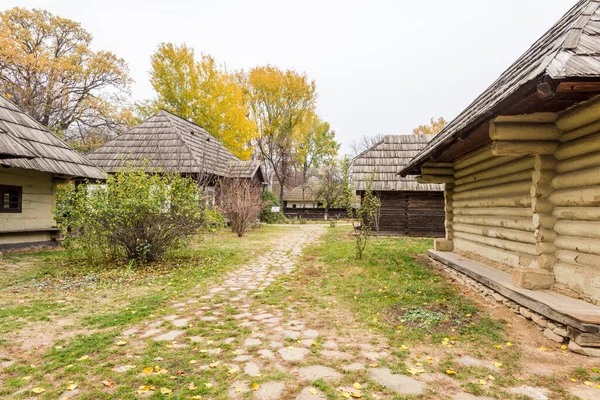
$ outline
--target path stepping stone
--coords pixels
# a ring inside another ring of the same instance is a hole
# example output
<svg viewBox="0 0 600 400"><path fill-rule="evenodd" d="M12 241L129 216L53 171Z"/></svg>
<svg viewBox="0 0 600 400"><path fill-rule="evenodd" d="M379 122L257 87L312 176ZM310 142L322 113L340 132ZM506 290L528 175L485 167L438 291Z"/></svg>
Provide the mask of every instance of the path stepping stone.
<svg viewBox="0 0 600 400"><path fill-rule="evenodd" d="M350 364L342 366L342 370L343 369L346 371L353 371L364 370L365 368L364 364L358 363L353 363L351 364Z"/></svg>
<svg viewBox="0 0 600 400"><path fill-rule="evenodd" d="M528 396L532 400L548 400L549 398L547 395L549 389L527 386L519 387L508 389L509 392L520 395Z"/></svg>
<svg viewBox="0 0 600 400"><path fill-rule="evenodd" d="M190 341L193 343L199 343L203 341L204 339L202 337L198 336L191 336L186 339Z"/></svg>
<svg viewBox="0 0 600 400"><path fill-rule="evenodd" d="M297 339L300 337L300 333L295 331L287 330L284 333L287 338L296 339Z"/></svg>
<svg viewBox="0 0 600 400"><path fill-rule="evenodd" d="M330 358L338 360L349 360L353 358L354 357L350 354L338 351L330 350L324 350L320 351L321 355L327 358Z"/></svg>
<svg viewBox="0 0 600 400"><path fill-rule="evenodd" d="M139 331L138 330L137 328L131 328L123 332L123 336L130 336L135 334Z"/></svg>
<svg viewBox="0 0 600 400"><path fill-rule="evenodd" d="M316 338L319 336L319 332L315 330L305 330L307 331L303 331L302 336L308 338Z"/></svg>
<svg viewBox="0 0 600 400"><path fill-rule="evenodd" d="M391 372L388 368L370 368L369 372L371 379L393 391L401 395L421 395L425 390L426 384L415 379L403 375L393 374Z"/></svg>
<svg viewBox="0 0 600 400"><path fill-rule="evenodd" d="M218 317L212 316L204 316L206 317L202 317L201 320L207 322L217 321L218 319Z"/></svg>
<svg viewBox="0 0 600 400"><path fill-rule="evenodd" d="M154 328L156 329L151 329L147 331L143 334L140 336L143 338L150 337L148 336L153 336L163 331L160 329L158 329Z"/></svg>
<svg viewBox="0 0 600 400"><path fill-rule="evenodd" d="M487 397L474 396L474 395L466 393L458 393L452 397L452 400L494 400L493 398Z"/></svg>
<svg viewBox="0 0 600 400"><path fill-rule="evenodd" d="M500 370L493 363L488 361L484 361L468 356L464 356L456 359L456 362L462 366L469 367L483 367L496 371Z"/></svg>
<svg viewBox="0 0 600 400"><path fill-rule="evenodd" d="M249 355L239 355L232 360L235 362L243 362L248 361L253 359L253 356Z"/></svg>
<svg viewBox="0 0 600 400"><path fill-rule="evenodd" d="M309 350L302 348L283 348L277 351L283 360L291 362L295 362L303 360L305 356L309 353Z"/></svg>
<svg viewBox="0 0 600 400"><path fill-rule="evenodd" d="M270 350L266 349L263 349L258 351L258 354L262 357L269 359L275 359L275 357L274 353Z"/></svg>
<svg viewBox="0 0 600 400"><path fill-rule="evenodd" d="M263 342L259 339L253 338L249 338L245 340L244 345L245 346L247 347L252 346L258 346Z"/></svg>
<svg viewBox="0 0 600 400"><path fill-rule="evenodd" d="M366 358L373 361L376 361L383 358L387 357L389 355L385 352L363 352L362 355Z"/></svg>
<svg viewBox="0 0 600 400"><path fill-rule="evenodd" d="M285 388L285 384L283 382L275 381L272 381L261 384L259 389L254 392L254 398L258 400L276 400L280 399L281 394Z"/></svg>
<svg viewBox="0 0 600 400"><path fill-rule="evenodd" d="M172 341L179 336L185 333L184 331L177 330L173 330L153 338L154 341Z"/></svg>
<svg viewBox="0 0 600 400"><path fill-rule="evenodd" d="M300 380L314 381L319 379L330 380L339 380L342 376L340 373L329 367L318 365L312 365L314 366L303 367L298 370Z"/></svg>
<svg viewBox="0 0 600 400"><path fill-rule="evenodd" d="M248 383L243 381L234 381L231 386L228 392L230 398L243 397L245 392L246 393L250 391L250 387Z"/></svg>
<svg viewBox="0 0 600 400"><path fill-rule="evenodd" d="M333 350L337 350L338 348L338 344L332 341L326 341L326 342L322 344L322 346L324 349Z"/></svg>
<svg viewBox="0 0 600 400"><path fill-rule="evenodd" d="M252 377L258 376L260 374L260 370L259 366L256 363L250 362L245 365L244 372L248 375Z"/></svg>
<svg viewBox="0 0 600 400"><path fill-rule="evenodd" d="M313 387L305 387L296 398L296 400L307 400L326 399L325 395L319 390Z"/></svg>
<svg viewBox="0 0 600 400"><path fill-rule="evenodd" d="M136 367L132 365L124 365L122 366L116 367L112 369L112 371L120 373L124 373Z"/></svg>
<svg viewBox="0 0 600 400"><path fill-rule="evenodd" d="M178 315L171 315L164 317L163 320L168 321L172 321L177 319L178 317Z"/></svg>
<svg viewBox="0 0 600 400"><path fill-rule="evenodd" d="M183 318L185 319L181 319L173 320L172 323L175 327L186 327L188 324L190 320L190 318Z"/></svg>
<svg viewBox="0 0 600 400"><path fill-rule="evenodd" d="M583 386L578 386L569 389L569 393L577 397L582 400L597 400L600 396L600 392L597 388L593 387Z"/></svg>

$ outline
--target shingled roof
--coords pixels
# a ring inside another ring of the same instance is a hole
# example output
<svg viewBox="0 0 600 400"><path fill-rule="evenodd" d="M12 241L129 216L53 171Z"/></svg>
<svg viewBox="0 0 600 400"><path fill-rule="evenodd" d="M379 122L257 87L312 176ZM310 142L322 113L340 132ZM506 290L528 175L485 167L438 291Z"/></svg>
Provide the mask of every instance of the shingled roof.
<svg viewBox="0 0 600 400"><path fill-rule="evenodd" d="M443 191L442 185L432 184L418 184L412 176L402 178L398 175L398 171L427 145L433 139L434 135L387 135L380 142L357 156L352 160L351 171L356 191L365 191L366 184L375 170L375 174L371 189L375 191Z"/></svg>
<svg viewBox="0 0 600 400"><path fill-rule="evenodd" d="M432 140L426 148L404 167L402 174L417 172L421 164L425 161L438 149L450 143L467 130L476 126L496 113L501 104L526 84L540 82L545 78L557 80L568 78L600 78L600 0L581 0L538 40L490 86Z"/></svg>
<svg viewBox="0 0 600 400"><path fill-rule="evenodd" d="M317 193L319 184L319 180L316 176L312 176L307 180L305 185L301 185L297 186L290 190L284 190L283 200L289 202L317 202Z"/></svg>
<svg viewBox="0 0 600 400"><path fill-rule="evenodd" d="M70 177L97 179L105 179L104 173L88 160L71 148L42 125L25 113L16 105L4 97L0 95L0 163L3 165L44 172Z"/></svg>
<svg viewBox="0 0 600 400"><path fill-rule="evenodd" d="M255 161L241 161L203 128L176 115L163 110L151 116L125 133L106 143L89 154L89 158L99 167L112 174L125 165L141 167L158 168L167 171L176 171L182 173L204 173L224 177L253 177L261 165Z"/></svg>

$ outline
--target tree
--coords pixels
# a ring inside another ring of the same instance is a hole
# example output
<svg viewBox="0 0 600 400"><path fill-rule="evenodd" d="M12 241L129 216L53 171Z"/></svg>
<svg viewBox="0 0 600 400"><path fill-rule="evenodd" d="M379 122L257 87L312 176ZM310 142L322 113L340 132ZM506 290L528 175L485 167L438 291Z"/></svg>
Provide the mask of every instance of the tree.
<svg viewBox="0 0 600 400"><path fill-rule="evenodd" d="M91 49L92 36L76 22L52 14L43 10L30 10L17 7L0 13L0 93L9 98L40 123L78 145L82 143L86 146L98 144L98 137L118 133L133 123L132 113L124 107L132 82L126 62L111 52L105 51L95 51Z"/></svg>
<svg viewBox="0 0 600 400"><path fill-rule="evenodd" d="M339 149L340 145L335 139L335 132L330 129L330 124L321 120L317 115L311 114L306 118L308 126L300 130L300 136L298 145L295 154L295 158L302 171L302 181L305 185L309 169L313 167L318 168L322 165L331 162L335 157Z"/></svg>
<svg viewBox="0 0 600 400"><path fill-rule="evenodd" d="M316 94L316 85L304 75L292 70L283 71L271 66L253 68L247 75L240 75L248 91L251 115L257 125L258 135L255 142L267 167L268 178L271 183L274 176L280 184L279 198L283 197L284 186L289 175L294 161L294 149L301 140L300 130L315 108Z"/></svg>
<svg viewBox="0 0 600 400"><path fill-rule="evenodd" d="M324 220L328 220L328 212L330 208L334 207L340 203L343 196L343 189L344 181L340 167L338 162L332 161L322 167L319 179L319 184L316 189L315 194L316 198L323 202L325 210Z"/></svg>
<svg viewBox="0 0 600 400"><path fill-rule="evenodd" d="M437 134L447 125L447 121L442 117L436 118L438 119L431 118L429 124L423 125L419 125L417 128L413 129L413 134Z"/></svg>
<svg viewBox="0 0 600 400"><path fill-rule="evenodd" d="M356 139L351 142L350 146L352 151L352 155L355 156L369 149L378 143L383 140L385 135L381 134L376 134L374 135L363 135Z"/></svg>
<svg viewBox="0 0 600 400"><path fill-rule="evenodd" d="M241 238L247 229L252 223L257 221L266 202L261 197L261 191L259 186L255 183L248 179L226 179L220 182L219 191L219 206L225 216L228 220L232 230Z"/></svg>
<svg viewBox="0 0 600 400"><path fill-rule="evenodd" d="M241 159L249 159L252 152L250 141L256 137L256 126L249 117L246 94L234 75L230 74L209 55L202 55L200 61L196 60L193 49L184 44L177 46L171 43L162 43L151 57L150 81L157 94L157 98L138 105L140 116L145 117L161 109L165 109L179 116L190 120L203 127L235 155Z"/></svg>

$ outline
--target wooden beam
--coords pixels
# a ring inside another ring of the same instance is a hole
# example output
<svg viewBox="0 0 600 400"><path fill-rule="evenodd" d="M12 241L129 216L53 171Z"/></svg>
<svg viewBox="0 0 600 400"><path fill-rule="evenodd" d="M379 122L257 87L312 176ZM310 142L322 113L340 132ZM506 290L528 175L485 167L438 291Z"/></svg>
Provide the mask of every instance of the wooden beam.
<svg viewBox="0 0 600 400"><path fill-rule="evenodd" d="M496 156L521 156L541 154L553 154L558 147L558 141L494 141L492 144L492 153Z"/></svg>
<svg viewBox="0 0 600 400"><path fill-rule="evenodd" d="M453 176L445 175L421 175L416 177L416 181L421 184L432 184L430 183L439 184L452 183L454 182L454 178Z"/></svg>
<svg viewBox="0 0 600 400"><path fill-rule="evenodd" d="M557 140L560 138L561 132L554 123L532 123L510 122L492 122L490 125L490 138L493 140L520 141Z"/></svg>

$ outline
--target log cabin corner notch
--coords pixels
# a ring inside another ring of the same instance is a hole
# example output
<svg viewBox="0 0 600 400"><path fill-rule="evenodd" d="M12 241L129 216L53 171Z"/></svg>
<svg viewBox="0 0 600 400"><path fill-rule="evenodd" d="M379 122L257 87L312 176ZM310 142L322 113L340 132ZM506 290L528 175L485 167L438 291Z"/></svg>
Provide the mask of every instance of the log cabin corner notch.
<svg viewBox="0 0 600 400"><path fill-rule="evenodd" d="M485 280L490 286L489 276L507 276L513 300L527 307L539 307L539 313L557 321L557 312L565 317L563 322L569 329L568 340L574 341L575 345L600 347L600 308L581 307L558 312L553 304L541 300L531 303L522 299L523 292L532 297L538 292L559 298L563 304L571 304L564 295L596 305L600 304L600 173L600 33L600 1L584 0L578 3L415 157L401 171L402 175L419 175L418 182L444 183L446 238L436 241L432 256L448 265L456 266L459 259L470 267L461 272L481 277L475 270L493 269ZM591 329L592 343L581 341L581 330Z"/></svg>

